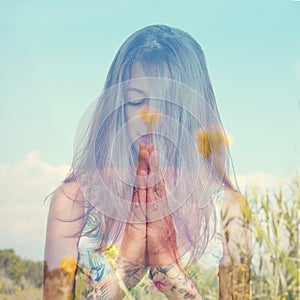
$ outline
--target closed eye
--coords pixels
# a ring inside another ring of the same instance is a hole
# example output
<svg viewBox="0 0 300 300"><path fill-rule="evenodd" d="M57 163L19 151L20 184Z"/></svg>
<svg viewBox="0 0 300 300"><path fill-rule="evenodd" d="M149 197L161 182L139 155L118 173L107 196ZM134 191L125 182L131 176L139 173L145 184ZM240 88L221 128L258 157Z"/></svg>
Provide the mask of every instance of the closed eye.
<svg viewBox="0 0 300 300"><path fill-rule="evenodd" d="M127 102L128 104L134 106L138 106L144 104L144 102L148 99L144 98L136 98L138 99L131 100Z"/></svg>

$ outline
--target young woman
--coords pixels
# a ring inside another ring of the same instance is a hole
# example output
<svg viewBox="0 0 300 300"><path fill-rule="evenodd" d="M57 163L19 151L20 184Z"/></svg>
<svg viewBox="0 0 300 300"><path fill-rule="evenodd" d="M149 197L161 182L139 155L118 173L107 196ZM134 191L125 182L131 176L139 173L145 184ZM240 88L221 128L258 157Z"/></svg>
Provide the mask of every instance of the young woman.
<svg viewBox="0 0 300 300"><path fill-rule="evenodd" d="M160 25L146 27L131 35L120 48L109 70L103 92L89 107L82 117L76 135L72 168L62 185L54 192L49 211L45 252L45 278L44 299L205 299L206 295L201 295L193 279L188 274L189 268L197 265L211 254L220 266L220 299L246 299L249 295L249 286L251 238L249 229L250 213L247 203L230 177L231 163L228 148L228 141L223 129L201 47L190 35L181 30Z"/></svg>

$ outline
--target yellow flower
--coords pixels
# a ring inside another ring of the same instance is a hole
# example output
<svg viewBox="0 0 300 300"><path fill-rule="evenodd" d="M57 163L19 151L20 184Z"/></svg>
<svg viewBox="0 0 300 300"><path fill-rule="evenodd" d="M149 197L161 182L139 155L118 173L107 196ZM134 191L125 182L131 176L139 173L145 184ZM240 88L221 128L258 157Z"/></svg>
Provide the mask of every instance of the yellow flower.
<svg viewBox="0 0 300 300"><path fill-rule="evenodd" d="M246 293L245 295L245 299L246 297L247 299L251 297L250 296L249 293Z"/></svg>
<svg viewBox="0 0 300 300"><path fill-rule="evenodd" d="M108 246L104 252L105 255L109 264L115 269L116 259L120 252L119 248L115 245L111 246Z"/></svg>
<svg viewBox="0 0 300 300"><path fill-rule="evenodd" d="M107 258L113 260L118 256L120 251L119 248L115 245L114 245L110 247L106 250L105 249L105 254Z"/></svg>
<svg viewBox="0 0 300 300"><path fill-rule="evenodd" d="M211 129L203 130L205 129L198 129L195 134L198 141L198 149L199 153L201 153L205 159L209 158L212 152L220 152L221 148L225 146L229 146L229 141L227 137L221 130Z"/></svg>
<svg viewBox="0 0 300 300"><path fill-rule="evenodd" d="M158 110L152 109L145 109L141 111L140 114L141 119L147 123L154 124L158 122L160 117L160 112Z"/></svg>
<svg viewBox="0 0 300 300"><path fill-rule="evenodd" d="M63 257L59 265L59 269L63 270L65 272L63 273L69 274L75 272L77 267L77 262L75 258L73 257Z"/></svg>
<svg viewBox="0 0 300 300"><path fill-rule="evenodd" d="M21 291L21 290L18 286L18 288L15 292L16 295L19 295Z"/></svg>
<svg viewBox="0 0 300 300"><path fill-rule="evenodd" d="M234 291L234 295L238 295L238 291Z"/></svg>

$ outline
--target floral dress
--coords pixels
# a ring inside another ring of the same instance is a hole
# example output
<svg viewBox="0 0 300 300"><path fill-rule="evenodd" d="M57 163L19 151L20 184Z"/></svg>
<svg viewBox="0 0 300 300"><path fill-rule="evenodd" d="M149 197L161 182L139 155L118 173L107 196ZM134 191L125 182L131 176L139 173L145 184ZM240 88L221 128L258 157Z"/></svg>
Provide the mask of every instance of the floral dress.
<svg viewBox="0 0 300 300"><path fill-rule="evenodd" d="M78 248L79 252L78 257L78 265L75 280L75 299L78 300L98 300L114 299L111 295L111 290L110 279L114 278L118 278L118 273L116 270L116 260L120 251L117 246L113 246L104 252L99 253L97 249L98 245L99 237L91 235L82 235L79 241ZM223 254L221 235L221 230L220 215L223 196L224 192L219 192L215 199L216 215L216 232L212 240L209 242L205 252L202 256L198 263L193 265L186 271L193 283L204 300L214 299L218 299L218 290L219 286L218 273L218 267ZM165 295L160 292L163 281L158 279L152 280L151 272L147 269L143 274L142 279L136 286L129 291L124 287L121 286L126 295L124 299L167 299ZM86 222L86 227L90 226L89 222ZM182 299L191 299L186 297Z"/></svg>

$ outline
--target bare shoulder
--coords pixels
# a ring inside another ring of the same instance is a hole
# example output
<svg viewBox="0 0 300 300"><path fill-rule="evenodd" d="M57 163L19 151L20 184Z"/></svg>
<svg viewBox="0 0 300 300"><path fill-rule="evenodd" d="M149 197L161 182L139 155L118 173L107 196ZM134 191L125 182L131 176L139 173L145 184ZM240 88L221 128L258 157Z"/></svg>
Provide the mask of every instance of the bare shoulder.
<svg viewBox="0 0 300 300"><path fill-rule="evenodd" d="M79 186L76 180L64 183L59 187L57 189L53 194L49 210L49 217L54 217L60 219L73 219L79 217L83 214L84 210L84 198Z"/></svg>
<svg viewBox="0 0 300 300"><path fill-rule="evenodd" d="M229 217L242 216L248 218L252 217L251 216L251 212L246 198L240 193L231 189L228 189L224 190L224 198L222 206L222 213L224 214L228 214Z"/></svg>

